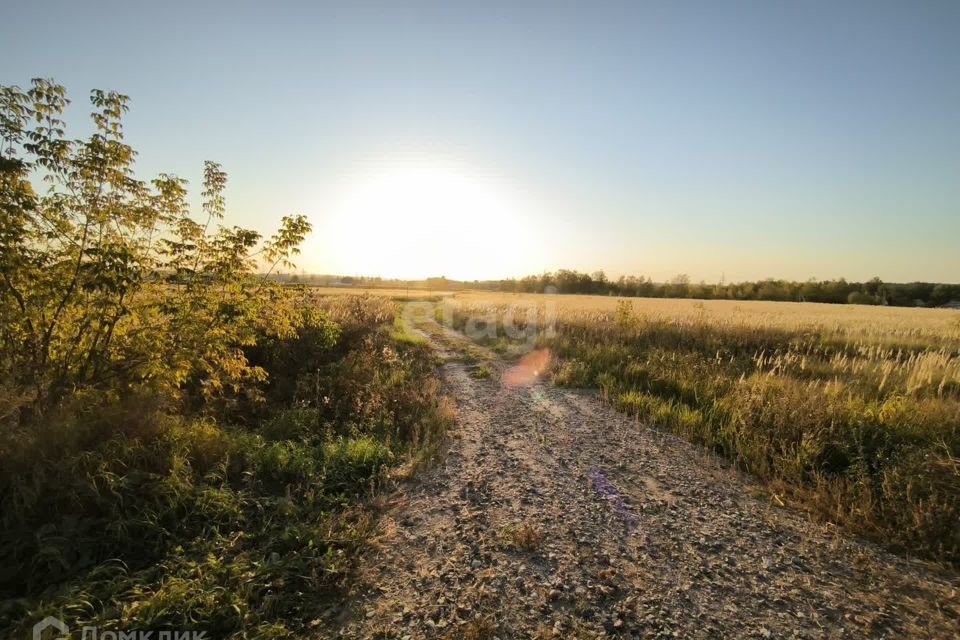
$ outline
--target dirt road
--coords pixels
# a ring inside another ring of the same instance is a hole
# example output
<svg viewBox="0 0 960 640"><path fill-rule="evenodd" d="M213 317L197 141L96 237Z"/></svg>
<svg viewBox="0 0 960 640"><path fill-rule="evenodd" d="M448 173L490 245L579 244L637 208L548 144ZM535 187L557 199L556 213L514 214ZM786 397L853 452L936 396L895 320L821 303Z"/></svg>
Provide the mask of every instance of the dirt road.
<svg viewBox="0 0 960 640"><path fill-rule="evenodd" d="M960 588L955 578L942 576L926 566L897 557L808 520L800 513L777 507L754 483L694 446L646 428L605 405L590 394L556 388L493 358L491 376L481 379L469 375L477 367L460 359L466 345L452 336L431 337L444 359L443 378L458 407L458 421L443 463L394 492L381 524L381 534L365 562L351 604L330 634L349 638L550 638L636 637L719 638L848 638L957 637L960 629Z"/></svg>

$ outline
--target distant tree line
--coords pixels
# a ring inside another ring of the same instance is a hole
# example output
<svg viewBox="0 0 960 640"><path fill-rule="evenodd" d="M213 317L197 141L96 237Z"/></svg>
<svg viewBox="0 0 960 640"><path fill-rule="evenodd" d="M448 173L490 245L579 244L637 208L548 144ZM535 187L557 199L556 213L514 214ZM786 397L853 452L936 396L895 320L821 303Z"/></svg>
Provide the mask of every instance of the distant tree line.
<svg viewBox="0 0 960 640"><path fill-rule="evenodd" d="M498 281L496 288L502 291L541 293L546 292L668 298L793 301L904 306L923 306L934 307L960 301L960 284L950 284L919 282L905 283L886 283L876 277L866 282L850 282L845 279L796 281L773 279L723 284L692 283L688 276L681 274L663 284L641 276L622 276L615 280L609 279L602 270L590 274L569 270Z"/></svg>
<svg viewBox="0 0 960 640"><path fill-rule="evenodd" d="M600 270L591 274L562 269L557 271L515 279L459 281L440 276L419 280L404 280L375 277L299 274L275 276L280 280L317 286L403 287L414 289L447 290L469 289L510 292L611 295L634 297L786 301L878 305L936 307L960 302L960 284L919 282L903 283L887 283L877 277L865 282L855 282L844 279L796 281L773 279L732 283L709 284L704 282L694 283L687 275L681 274L665 282L656 282L644 276L622 276L613 280Z"/></svg>

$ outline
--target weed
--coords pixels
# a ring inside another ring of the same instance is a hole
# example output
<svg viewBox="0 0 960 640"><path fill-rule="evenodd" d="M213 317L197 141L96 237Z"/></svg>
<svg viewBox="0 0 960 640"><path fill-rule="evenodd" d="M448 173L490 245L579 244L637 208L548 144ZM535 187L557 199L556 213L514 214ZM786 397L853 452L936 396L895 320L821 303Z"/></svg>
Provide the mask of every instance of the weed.
<svg viewBox="0 0 960 640"><path fill-rule="evenodd" d="M495 622L491 616L476 616L470 620L460 629L448 636L449 640L490 640L497 637L497 627Z"/></svg>
<svg viewBox="0 0 960 640"><path fill-rule="evenodd" d="M469 377L480 379L485 379L491 377L493 373L492 368L486 363L482 363L471 368L469 372Z"/></svg>
<svg viewBox="0 0 960 640"><path fill-rule="evenodd" d="M534 551L539 548L542 540L542 532L534 526L528 523L524 523L519 525L506 525L498 532L498 536L503 543L509 546L526 551Z"/></svg>

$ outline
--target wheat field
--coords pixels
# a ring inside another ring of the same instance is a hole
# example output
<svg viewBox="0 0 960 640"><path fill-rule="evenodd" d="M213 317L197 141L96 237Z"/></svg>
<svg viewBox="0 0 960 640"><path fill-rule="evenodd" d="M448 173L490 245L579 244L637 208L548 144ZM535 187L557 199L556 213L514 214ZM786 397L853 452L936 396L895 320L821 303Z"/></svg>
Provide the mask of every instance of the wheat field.
<svg viewBox="0 0 960 640"><path fill-rule="evenodd" d="M843 333L854 336L871 336L875 337L908 336L960 341L960 312L950 309L939 309L760 301L708 300L658 298L624 298L613 296L553 294L531 294L469 291L448 293L449 298L461 305L483 306L520 305L554 305L562 317L577 313L612 314L623 301L630 302L635 313L655 318L679 320L705 319L712 322L792 329L811 327Z"/></svg>

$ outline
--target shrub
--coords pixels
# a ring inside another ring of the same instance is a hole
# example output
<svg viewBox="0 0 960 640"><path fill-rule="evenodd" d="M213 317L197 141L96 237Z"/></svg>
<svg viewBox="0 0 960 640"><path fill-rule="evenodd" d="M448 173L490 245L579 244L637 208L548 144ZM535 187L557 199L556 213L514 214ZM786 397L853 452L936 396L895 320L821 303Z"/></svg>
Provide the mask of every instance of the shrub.
<svg viewBox="0 0 960 640"><path fill-rule="evenodd" d="M284 217L280 230L256 251L261 235L250 230L215 225L224 217L226 175L215 162L205 163L202 223L189 217L185 181L165 173L147 182L134 176L135 150L124 142L122 117L128 107L128 97L115 92L92 91L94 133L86 140L67 139L62 114L68 102L63 86L37 78L26 92L15 86L0 86L0 271L0 380L4 384L2 418L24 424L37 421L75 391L88 388L126 393L142 386L169 390L186 389L206 400L256 392L264 372L249 364L242 349L254 342L258 333L283 336L292 332L293 320L287 293L264 277L254 277L258 256L268 273L295 254L310 226L303 216Z"/></svg>
<svg viewBox="0 0 960 640"><path fill-rule="evenodd" d="M306 625L337 597L371 526L364 500L392 462L433 452L449 420L426 345L394 338L392 302L373 298L314 299L302 290L283 287L268 277L277 266L288 263L310 226L302 216L284 217L279 231L263 243L255 231L223 227L225 174L215 162L205 164L202 222L187 214L185 181L167 174L145 183L133 174L134 150L124 143L121 120L128 98L118 93L93 92L95 133L86 140L68 140L60 117L67 102L62 86L36 79L30 90L0 86L0 410L0 629L12 637L26 637L32 623L55 614L75 628L94 623L102 630L202 629L212 637L285 637L305 635Z"/></svg>
<svg viewBox="0 0 960 640"><path fill-rule="evenodd" d="M425 346L392 343L392 316L379 300L350 301L322 300L313 303L337 327L336 340L321 352L305 353L311 366L324 359L319 373L286 358L267 358L307 378L310 388L337 389L336 402L314 404L311 397L285 403L268 401L261 418L232 426L204 414L179 415L164 398L118 396L90 390L73 397L42 425L24 425L0 434L0 596L21 599L0 613L0 625L25 631L40 617L54 613L75 624L96 624L102 628L198 628L220 636L298 633L338 596L371 525L362 507L364 497L385 478L387 466L432 450L450 419L433 376L433 360ZM283 339L263 341L289 355Z"/></svg>

